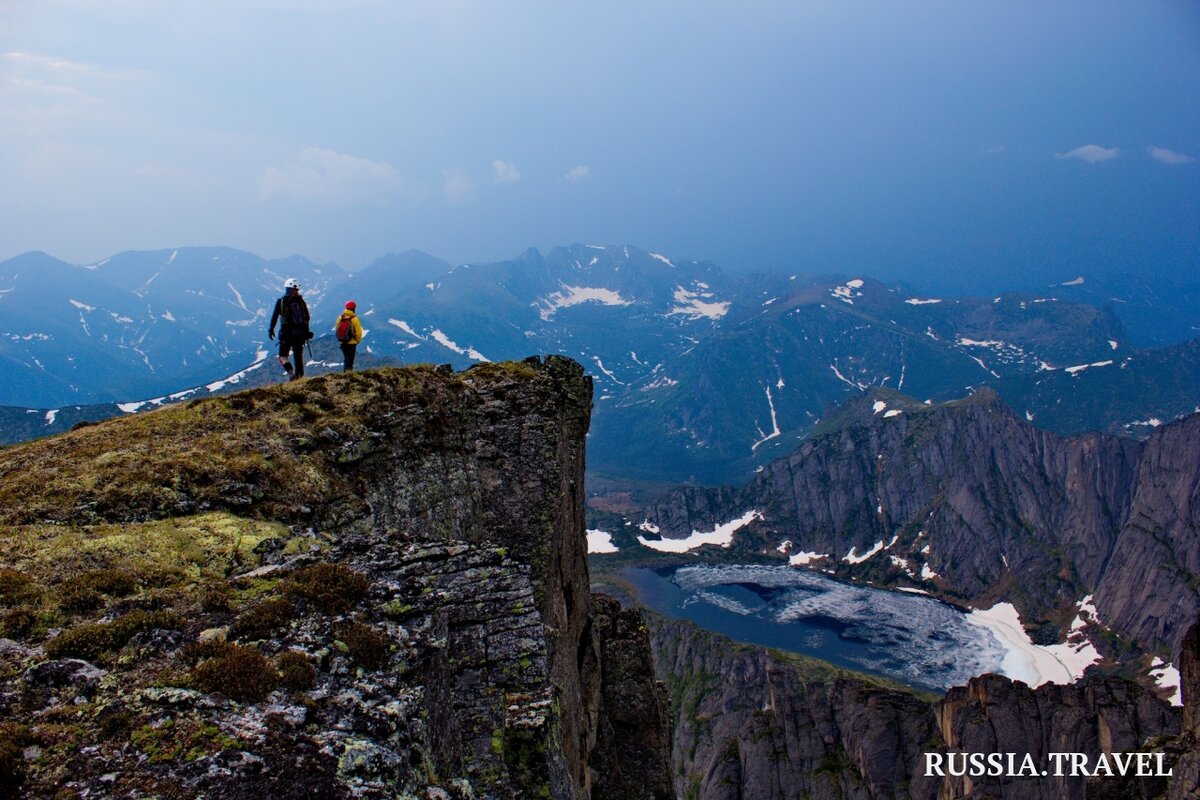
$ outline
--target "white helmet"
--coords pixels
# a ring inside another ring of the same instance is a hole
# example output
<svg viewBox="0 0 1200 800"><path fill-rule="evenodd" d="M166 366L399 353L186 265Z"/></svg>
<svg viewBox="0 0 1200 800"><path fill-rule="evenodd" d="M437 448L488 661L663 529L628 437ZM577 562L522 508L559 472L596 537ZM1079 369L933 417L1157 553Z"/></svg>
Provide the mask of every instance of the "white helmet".
<svg viewBox="0 0 1200 800"><path fill-rule="evenodd" d="M285 290L288 289L299 289L300 285L297 279L288 277L285 281L284 286Z"/></svg>

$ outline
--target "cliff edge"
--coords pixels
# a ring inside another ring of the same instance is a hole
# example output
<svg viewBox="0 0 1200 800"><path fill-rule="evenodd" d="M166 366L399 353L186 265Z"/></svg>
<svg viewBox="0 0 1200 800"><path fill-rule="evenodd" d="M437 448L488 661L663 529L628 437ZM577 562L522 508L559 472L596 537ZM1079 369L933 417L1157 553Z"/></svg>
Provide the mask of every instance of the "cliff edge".
<svg viewBox="0 0 1200 800"><path fill-rule="evenodd" d="M451 372L448 368L414 367L323 377L168 408L0 451L0 719L0 792L37 797L205 797L628 798L593 761L623 759L622 786L640 785L646 798L672 796L664 746L625 753L613 732L634 727L650 740L670 741L660 694L650 673L646 631L620 626L621 647L646 657L613 659L606 638L617 630L609 609L590 598L583 521L584 448L591 403L591 380L569 359L554 356ZM606 697L644 697L644 719L624 707L614 718Z"/></svg>

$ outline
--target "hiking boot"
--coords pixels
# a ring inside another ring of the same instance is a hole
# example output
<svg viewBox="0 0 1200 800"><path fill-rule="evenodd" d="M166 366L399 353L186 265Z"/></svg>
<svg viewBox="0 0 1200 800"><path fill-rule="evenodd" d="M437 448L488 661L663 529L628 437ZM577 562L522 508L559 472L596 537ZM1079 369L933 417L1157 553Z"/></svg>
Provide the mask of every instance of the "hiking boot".
<svg viewBox="0 0 1200 800"><path fill-rule="evenodd" d="M289 379L294 379L294 369L291 363L284 363L283 368L285 372L289 377Z"/></svg>

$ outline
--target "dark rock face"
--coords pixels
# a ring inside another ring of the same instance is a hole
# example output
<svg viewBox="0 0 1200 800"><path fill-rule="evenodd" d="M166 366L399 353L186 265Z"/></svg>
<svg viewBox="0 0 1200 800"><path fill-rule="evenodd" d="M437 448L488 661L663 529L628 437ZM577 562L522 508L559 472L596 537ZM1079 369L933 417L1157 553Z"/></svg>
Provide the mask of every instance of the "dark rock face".
<svg viewBox="0 0 1200 800"><path fill-rule="evenodd" d="M922 750L940 745L932 706L910 693L842 678L819 662L785 659L762 649L737 645L686 623L669 623L650 617L658 674L670 689L675 722L673 765L681 797L702 800L800 798L852 798L937 797L938 784L916 772Z"/></svg>
<svg viewBox="0 0 1200 800"><path fill-rule="evenodd" d="M656 682L649 648L648 631L640 613L635 609L622 610L617 601L601 595L592 597L594 647L587 652L585 663L598 662L584 672L599 680L598 708L604 710L596 725L597 742L590 761L593 784L593 797L617 800L671 800L675 796L669 769L671 741L669 702L662 684Z"/></svg>
<svg viewBox="0 0 1200 800"><path fill-rule="evenodd" d="M1032 755L1038 769L1049 768L1049 753L1084 753L1094 762L1100 753L1124 753L1141 749L1148 740L1178 734L1180 713L1134 683L1117 679L1088 679L1070 686L1047 684L1035 690L1001 676L986 675L950 690L935 707L943 740L950 751L969 753L1011 753ZM946 778L951 797L1016 797L1051 800L1081 800L1102 790L1102 780L1089 792L1086 776L1051 776L1043 778L990 776ZM1153 796L1166 787L1165 779L1157 790L1133 797Z"/></svg>
<svg viewBox="0 0 1200 800"><path fill-rule="evenodd" d="M857 798L875 800L887 798L1050 800L1114 797L1150 799L1170 790L1170 797L1195 798L1197 766L1195 739L1177 740L1181 713L1133 682L1114 678L1090 679L1071 686L1046 685L1035 690L1001 676L985 675L935 701L845 675L817 662L736 644L688 624L650 618L658 675L670 689L675 723L673 761L681 797L703 800ZM1176 772L1171 781L1120 781L1074 777L962 777L927 775L927 754L1000 753L1031 754L1039 770L1051 764L1045 755L1054 752L1084 753L1093 764L1101 753L1163 751Z"/></svg>
<svg viewBox="0 0 1200 800"><path fill-rule="evenodd" d="M34 502L10 509L7 523L36 524L40 513L70 534L79 520L116 526L128 536L174 536L183 546L216 525L257 532L216 583L200 593L187 580L116 603L97 596L94 622L62 617L72 629L1 648L0 713L0 745L33 741L22 776L27 797L86 790L88 797L329 797L463 799L670 797L665 718L650 667L647 635L627 616L591 602L583 527L584 438L590 421L591 383L578 365L561 357L459 372L425 369L315 379L128 421L163 426L161 448L203 437L229 491L208 495L202 478L158 468L168 490L113 489L121 480L103 476L76 483L101 487L86 498L55 496L39 507L35 486L16 487ZM126 429L121 421L27 447L88 447L96 435L111 449ZM271 443L239 433L261 421L273 433L278 415L297 410L302 424ZM21 576L11 570L3 576L15 588L51 583L45 575ZM48 659L42 648L74 656L86 645L86 657ZM103 470L113 457L73 459ZM350 397L369 413L340 413ZM259 476L258 453L275 469ZM203 674L195 663L230 665ZM647 790L634 796L620 792L635 783ZM0 533L21 536L19 524Z"/></svg>
<svg viewBox="0 0 1200 800"><path fill-rule="evenodd" d="M1200 575L1200 414L1158 428L1146 443L1093 434L1067 439L1033 428L986 391L966 400L926 408L891 393L884 402L899 413L889 418L872 409L873 397L853 402L830 432L814 435L789 456L769 464L755 480L740 489L681 489L666 495L647 514L666 536L685 536L693 530L708 530L755 508L764 518L739 532L735 547L770 553L786 538L798 550L830 555L818 564L847 577L923 587L958 601L1014 603L1036 639L1059 641L1081 598L1092 593L1103 624L1148 648L1172 656L1200 605L1195 576ZM841 560L854 547L860 555L877 544L888 545L884 554L854 566ZM925 566L938 577L921 580Z"/></svg>

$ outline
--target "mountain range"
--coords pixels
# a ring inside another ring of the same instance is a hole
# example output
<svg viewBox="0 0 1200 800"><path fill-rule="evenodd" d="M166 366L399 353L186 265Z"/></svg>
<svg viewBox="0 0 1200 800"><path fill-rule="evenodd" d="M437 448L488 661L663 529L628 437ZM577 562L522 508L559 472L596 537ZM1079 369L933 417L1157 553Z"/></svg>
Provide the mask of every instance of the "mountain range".
<svg viewBox="0 0 1200 800"><path fill-rule="evenodd" d="M228 248L191 248L122 254L80 267L34 252L0 263L0 308L6 312L0 336L0 440L11 441L56 432L75 423L277 379L264 330L284 277L297 277L314 317L313 373L337 369L341 360L328 331L345 299L356 299L367 335L359 352L363 364L448 362L456 367L538 353L563 353L584 363L598 386L588 458L593 472L640 480L718 484L743 480L802 441L835 404L881 386L936 403L988 385L1033 424L1067 435L1094 429L1143 439L1157 425L1196 410L1200 374L1193 286L1149 284L1134 278L1068 279L1039 292L1007 292L979 298L928 297L911 288L858 277L793 274L729 274L710 262L678 259L628 246L573 244L490 264L453 265L418 251L389 255L354 273L299 257L271 260Z"/></svg>

